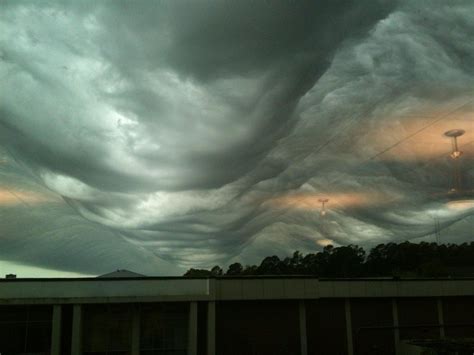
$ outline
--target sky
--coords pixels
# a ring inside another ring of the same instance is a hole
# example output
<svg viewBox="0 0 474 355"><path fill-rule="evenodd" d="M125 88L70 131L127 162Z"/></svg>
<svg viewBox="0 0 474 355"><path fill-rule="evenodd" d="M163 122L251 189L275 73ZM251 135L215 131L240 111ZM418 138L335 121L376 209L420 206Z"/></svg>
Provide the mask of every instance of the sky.
<svg viewBox="0 0 474 355"><path fill-rule="evenodd" d="M442 134L449 129L464 129L458 145L464 154L458 161L464 198L474 187L474 4L471 0L361 0L123 1L35 1L1 0L0 13L0 274L15 273L20 277L98 275L122 268L149 275L181 275L187 268L259 263L264 256L315 252L327 245L355 244L368 248L380 243L410 241L436 241L458 243L474 241L474 203L448 204L455 162L450 158L451 140ZM327 199L325 216L321 216L321 199Z"/></svg>

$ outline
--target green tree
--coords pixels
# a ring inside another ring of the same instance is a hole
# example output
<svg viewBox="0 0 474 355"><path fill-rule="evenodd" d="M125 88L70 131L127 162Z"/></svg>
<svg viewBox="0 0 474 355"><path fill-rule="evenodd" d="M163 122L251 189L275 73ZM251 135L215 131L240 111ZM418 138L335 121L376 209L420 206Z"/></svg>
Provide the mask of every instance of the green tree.
<svg viewBox="0 0 474 355"><path fill-rule="evenodd" d="M275 256L270 256L263 259L257 270L259 274L264 275L278 275L282 274L281 261L278 256L274 255Z"/></svg>
<svg viewBox="0 0 474 355"><path fill-rule="evenodd" d="M182 276L187 277L207 277L211 276L211 272L209 270L201 269L197 269L191 268Z"/></svg>
<svg viewBox="0 0 474 355"><path fill-rule="evenodd" d="M212 276L221 276L223 275L223 271L221 267L217 265L213 267L210 272Z"/></svg>
<svg viewBox="0 0 474 355"><path fill-rule="evenodd" d="M239 263L234 263L230 265L226 273L226 275L241 275L243 271L243 268L241 264Z"/></svg>

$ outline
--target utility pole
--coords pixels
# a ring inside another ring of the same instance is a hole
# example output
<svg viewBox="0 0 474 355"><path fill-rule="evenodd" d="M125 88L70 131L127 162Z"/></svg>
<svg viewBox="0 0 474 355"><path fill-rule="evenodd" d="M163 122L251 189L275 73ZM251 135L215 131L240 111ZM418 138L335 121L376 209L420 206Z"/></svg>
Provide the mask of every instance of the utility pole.
<svg viewBox="0 0 474 355"><path fill-rule="evenodd" d="M434 217L435 230L435 234L436 242L439 246L440 243L441 231L439 219L436 215L436 217Z"/></svg>

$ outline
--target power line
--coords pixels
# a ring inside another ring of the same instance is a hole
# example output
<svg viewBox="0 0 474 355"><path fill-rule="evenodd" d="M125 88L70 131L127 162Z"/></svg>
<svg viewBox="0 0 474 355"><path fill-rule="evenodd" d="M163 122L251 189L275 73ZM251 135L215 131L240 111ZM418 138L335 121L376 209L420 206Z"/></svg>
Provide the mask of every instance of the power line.
<svg viewBox="0 0 474 355"><path fill-rule="evenodd" d="M337 136L346 131L355 120L355 119L368 113L380 103L385 100L383 98L372 105L369 106L363 113L358 115L354 115L353 117L346 121L344 126L340 129L338 130L327 140L314 151L310 152L310 154L316 154L318 153L332 142Z"/></svg>
<svg viewBox="0 0 474 355"><path fill-rule="evenodd" d="M23 204L27 207L30 208L31 206L23 199L12 190L4 186L3 187L4 191L5 190L13 196Z"/></svg>
<svg viewBox="0 0 474 355"><path fill-rule="evenodd" d="M12 190L9 188L5 186L3 186L3 189L6 191L19 201L24 205L29 208L31 207L27 202L18 195ZM2 158L1 160L0 158L0 167L3 163L4 165L7 161L7 159Z"/></svg>
<svg viewBox="0 0 474 355"><path fill-rule="evenodd" d="M447 118L459 110L474 102L474 100L469 100L469 101L447 113L443 115L442 115L433 121L423 127L412 133L406 136L397 142L386 148L374 155L369 158L368 160L373 160L399 145L405 141L411 138L420 133L426 129L434 125L442 120Z"/></svg>
<svg viewBox="0 0 474 355"><path fill-rule="evenodd" d="M438 216L435 216L434 221L434 232L436 240L436 242L439 246L441 234L441 229L440 225L439 218Z"/></svg>
<svg viewBox="0 0 474 355"><path fill-rule="evenodd" d="M362 161L361 164L375 159L409 139L420 133L428 128L445 119L452 115L452 114L474 102L474 100L470 100L448 112L440 116L433 121L414 132L406 136L395 143L372 156ZM314 151L311 153L317 153L325 147L331 143L331 141L342 131L338 131L325 142ZM354 119L353 117L344 127L342 130L345 130ZM444 157L444 155L441 155L427 160L430 161ZM473 141L470 141L462 146L466 146L473 143ZM438 229L440 228L439 221L437 221L436 224ZM429 163L425 163L422 168L426 167ZM414 172L415 168L412 169Z"/></svg>

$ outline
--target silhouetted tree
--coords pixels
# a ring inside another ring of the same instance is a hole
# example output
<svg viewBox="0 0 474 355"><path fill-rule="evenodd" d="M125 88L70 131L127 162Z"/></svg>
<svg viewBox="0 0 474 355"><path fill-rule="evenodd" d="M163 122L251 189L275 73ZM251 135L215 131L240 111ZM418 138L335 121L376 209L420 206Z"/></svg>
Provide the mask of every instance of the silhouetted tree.
<svg viewBox="0 0 474 355"><path fill-rule="evenodd" d="M221 276L223 275L223 271L221 267L217 265L213 267L210 272L212 276Z"/></svg>
<svg viewBox="0 0 474 355"><path fill-rule="evenodd" d="M212 276L210 271L209 270L201 269L194 269L192 268L188 270L183 276L188 277L207 277Z"/></svg>
<svg viewBox="0 0 474 355"><path fill-rule="evenodd" d="M299 251L295 251L291 257L287 257L282 260L276 255L265 257L259 265L246 265L245 270L239 262L230 265L225 275L219 266L214 266L211 270L195 269L188 270L184 276L189 277L198 277L245 275L308 275L320 277L357 277L390 276L396 277L407 276L437 277L442 276L474 276L474 242L458 245L454 244L418 243L403 242L398 244L394 243L380 244L371 249L367 257L363 248L355 245L336 247L329 245L324 247L322 251L312 254L303 255Z"/></svg>
<svg viewBox="0 0 474 355"><path fill-rule="evenodd" d="M331 277L360 277L363 273L363 264L365 260L365 252L362 248L355 245L350 245L348 246L343 246L336 248L330 247L332 248L326 247L325 250L328 253L327 262L324 269L324 276Z"/></svg>
<svg viewBox="0 0 474 355"><path fill-rule="evenodd" d="M265 258L257 269L258 274L263 275L277 275L282 273L281 267L280 266L281 262L278 256L274 255L275 256L267 257Z"/></svg>
<svg viewBox="0 0 474 355"><path fill-rule="evenodd" d="M241 264L239 263L235 263L230 265L226 273L226 275L241 275L243 271L243 268Z"/></svg>
<svg viewBox="0 0 474 355"><path fill-rule="evenodd" d="M302 263L303 273L307 275L321 276L323 268L325 263L323 261L324 259L322 253L319 253L315 254L308 254L303 257Z"/></svg>
<svg viewBox="0 0 474 355"><path fill-rule="evenodd" d="M258 273L258 267L255 265L246 265L242 273L244 275L257 275Z"/></svg>

